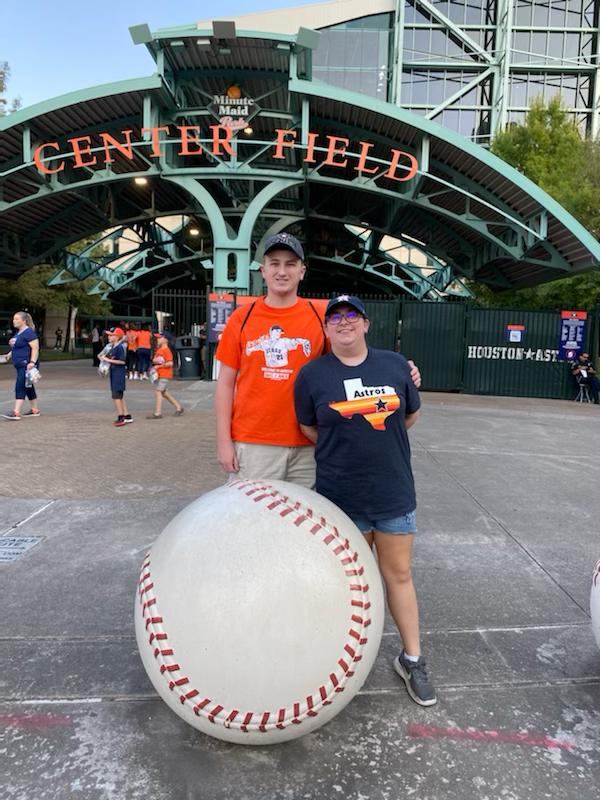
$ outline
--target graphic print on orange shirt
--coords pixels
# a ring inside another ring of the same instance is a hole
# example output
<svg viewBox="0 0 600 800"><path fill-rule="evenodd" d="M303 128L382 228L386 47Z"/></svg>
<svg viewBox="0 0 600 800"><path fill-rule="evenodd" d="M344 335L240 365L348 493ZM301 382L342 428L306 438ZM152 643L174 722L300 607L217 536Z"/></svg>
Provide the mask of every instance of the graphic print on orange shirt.
<svg viewBox="0 0 600 800"><path fill-rule="evenodd" d="M308 358L311 353L311 343L309 339L296 337L284 337L285 330L280 325L274 325L269 328L268 333L264 334L253 340L247 342L244 352L247 356L256 352L263 352L266 367L262 368L263 378L271 380L288 380L293 371L289 369L285 369L288 365L288 353L302 347L304 355Z"/></svg>
<svg viewBox="0 0 600 800"><path fill-rule="evenodd" d="M350 419L356 414L363 416L375 430L385 430L385 419L400 408L400 399L392 386L364 386L360 377L343 381L347 399L348 400L328 403L330 407L346 419Z"/></svg>

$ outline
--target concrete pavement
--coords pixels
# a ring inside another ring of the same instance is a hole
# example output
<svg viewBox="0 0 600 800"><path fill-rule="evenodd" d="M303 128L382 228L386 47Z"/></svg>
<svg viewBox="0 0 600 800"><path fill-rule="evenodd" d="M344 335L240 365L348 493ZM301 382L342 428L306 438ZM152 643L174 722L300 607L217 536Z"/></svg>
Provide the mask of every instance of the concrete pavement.
<svg viewBox="0 0 600 800"><path fill-rule="evenodd" d="M41 418L0 423L1 468L0 545L14 537L39 537L38 543L13 562L0 563L4 612L0 620L0 752L4 775L0 796L13 800L262 799L427 800L542 800L596 800L600 783L600 656L591 633L588 606L592 568L599 557L600 409L574 402L424 394L422 418L411 433L419 507L414 573L420 601L424 647L439 693L439 705L425 710L412 703L390 666L398 641L388 618L379 657L363 690L332 722L305 738L272 747L238 747L205 737L179 720L154 693L138 657L133 628L133 596L142 555L172 516L199 494L223 482L215 461L211 382L174 383L174 391L187 409L183 417L145 420L152 407L152 388L138 382L128 386L127 399L136 421L123 429L112 428L113 411L107 387L87 362L47 364L39 387ZM0 368L0 410L11 408L13 370Z"/></svg>

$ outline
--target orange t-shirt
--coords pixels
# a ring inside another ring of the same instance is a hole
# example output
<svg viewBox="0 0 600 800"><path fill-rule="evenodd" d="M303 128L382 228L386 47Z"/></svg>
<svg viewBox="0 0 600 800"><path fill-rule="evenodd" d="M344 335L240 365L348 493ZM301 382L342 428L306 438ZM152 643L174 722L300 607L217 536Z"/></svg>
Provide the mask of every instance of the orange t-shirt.
<svg viewBox="0 0 600 800"><path fill-rule="evenodd" d="M238 371L231 427L232 440L240 442L286 446L294 446L311 444L301 432L295 414L293 387L299 370L308 362L323 354L325 349L325 336L320 314L307 300L299 298L293 307L283 308L269 307L261 297L251 308L247 305L236 309L227 322L216 351L216 358L224 364Z"/></svg>
<svg viewBox="0 0 600 800"><path fill-rule="evenodd" d="M140 348L151 349L151 335L150 331L145 330L141 330L137 332L137 347Z"/></svg>
<svg viewBox="0 0 600 800"><path fill-rule="evenodd" d="M127 345L129 350L134 351L137 349L138 335L138 331L132 330L128 330L126 336L127 334Z"/></svg>
<svg viewBox="0 0 600 800"><path fill-rule="evenodd" d="M172 363L173 359L173 354L168 346L157 347L153 357L162 356L166 362L171 362L171 366L165 366L158 364L154 365L157 371L158 377L161 378L169 379L173 378L173 367Z"/></svg>

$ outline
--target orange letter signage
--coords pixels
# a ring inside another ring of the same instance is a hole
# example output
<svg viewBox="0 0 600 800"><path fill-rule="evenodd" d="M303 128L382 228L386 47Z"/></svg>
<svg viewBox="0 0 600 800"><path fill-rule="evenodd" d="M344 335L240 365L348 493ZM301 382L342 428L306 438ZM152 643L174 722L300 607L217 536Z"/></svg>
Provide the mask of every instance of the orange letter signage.
<svg viewBox="0 0 600 800"><path fill-rule="evenodd" d="M53 169L45 165L42 159L43 155L43 150L46 148L51 148L59 152L61 146L56 142L51 142L45 144L39 145L35 150L33 155L34 161L39 171L43 174L54 174L64 170L64 161L61 161L58 167Z"/></svg>

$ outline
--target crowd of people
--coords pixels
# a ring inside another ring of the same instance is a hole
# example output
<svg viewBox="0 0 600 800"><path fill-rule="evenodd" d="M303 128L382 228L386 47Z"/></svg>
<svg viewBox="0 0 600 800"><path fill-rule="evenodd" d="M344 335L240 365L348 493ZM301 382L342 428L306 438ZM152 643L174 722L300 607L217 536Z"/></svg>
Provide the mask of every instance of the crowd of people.
<svg viewBox="0 0 600 800"><path fill-rule="evenodd" d="M171 343L172 337L168 331L152 334L148 325L137 325L132 323L119 327L113 327L103 332L95 324L91 333L93 364L97 365L99 374L109 377L110 392L117 412L113 425L120 428L134 421L127 407L124 395L127 379L152 381L154 388L154 411L146 417L154 420L162 418L162 401L167 400L175 409L174 416L181 416L185 410L169 390L170 383L173 378L174 356ZM12 323L16 334L10 338L8 352L0 356L0 363L12 362L16 370L15 399L12 411L2 414L3 419L18 421L25 417L39 417L40 413L35 385L40 377L39 368L40 340L31 315L24 311L14 313ZM31 407L25 412L21 411L27 398ZM103 347L103 335L109 340ZM153 337L157 341L153 352Z"/></svg>

